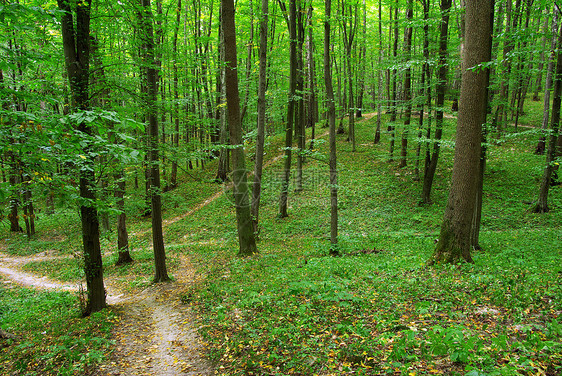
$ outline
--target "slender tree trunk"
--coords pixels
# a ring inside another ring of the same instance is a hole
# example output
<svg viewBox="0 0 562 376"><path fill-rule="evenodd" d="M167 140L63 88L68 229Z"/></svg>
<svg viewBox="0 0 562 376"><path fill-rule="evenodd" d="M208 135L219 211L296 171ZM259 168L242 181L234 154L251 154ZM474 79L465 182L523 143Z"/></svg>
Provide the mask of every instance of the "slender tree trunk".
<svg viewBox="0 0 562 376"><path fill-rule="evenodd" d="M116 186L114 192L114 196L116 200L116 207L119 212L118 217L117 233L118 237L118 259L115 265L122 265L133 261L129 251L128 232L126 226L126 218L124 197L126 189L126 182L123 170L121 170L115 175Z"/></svg>
<svg viewBox="0 0 562 376"><path fill-rule="evenodd" d="M451 185L448 202L445 211L439 239L433 255L429 261L430 264L441 263L456 263L462 259L468 262L472 262L471 251L471 224L473 219L477 186L477 176L481 152L481 130L486 118L487 87L488 75L485 69L476 71L469 68L491 61L491 46L490 42L492 30L490 19L493 8L493 0L475 0L467 2L466 9L466 29L465 47L463 57L463 67L454 162Z"/></svg>
<svg viewBox="0 0 562 376"><path fill-rule="evenodd" d="M541 182L538 201L532 210L534 213L545 213L549 211L548 202L548 195L554 168L554 162L557 155L557 144L560 140L559 129L560 117L560 113L562 97L562 54L560 50L562 47L562 28L561 28L557 44L557 56L556 71L554 77L554 82L551 125L551 132L549 138L546 154L546 164Z"/></svg>
<svg viewBox="0 0 562 376"><path fill-rule="evenodd" d="M442 137L443 123L443 108L447 85L447 71L448 73L447 56L449 13L451 6L451 0L441 0L441 6L442 20L440 30L439 59L436 108L436 128L433 146L433 152L429 159L426 158L426 163L422 193L421 204L427 204L431 203L431 191L436 170L440 151L440 141Z"/></svg>
<svg viewBox="0 0 562 376"><path fill-rule="evenodd" d="M258 232L259 217L259 210L261 194L261 184L263 164L264 147L266 110L267 58L267 40L268 24L269 0L261 0L261 7L260 32L259 61L258 101L257 108L258 113L257 118L256 158L254 169L254 177L252 191L252 199L251 210L254 232L257 236Z"/></svg>
<svg viewBox="0 0 562 376"><path fill-rule="evenodd" d="M394 122L396 122L397 116L397 85L398 75L397 70L395 67L392 71L392 94L390 120L388 130L390 133L389 158L389 162L394 162L395 131L395 127ZM395 7L394 12L394 26L393 24L394 34L393 52L394 62L398 61L397 60L398 52L398 36L399 32L398 27L398 7Z"/></svg>
<svg viewBox="0 0 562 376"><path fill-rule="evenodd" d="M540 49L539 61L537 69L538 72L536 77L533 96L532 101L539 101L539 91L541 91L542 83L543 72L545 60L545 53L547 46L547 36L549 28L549 15L550 9L547 7L542 28L541 48Z"/></svg>
<svg viewBox="0 0 562 376"><path fill-rule="evenodd" d="M226 111L225 107L226 97L225 86L224 82L225 78L225 68L221 67L218 80L217 81L218 90L217 103L218 101L217 107L219 114L220 129L219 142L222 145L226 145L229 143L228 128L226 117ZM224 182L228 180L230 161L230 149L222 147L220 150L217 173L215 181L220 182ZM224 36L222 22L219 28L219 61L224 61Z"/></svg>
<svg viewBox="0 0 562 376"><path fill-rule="evenodd" d="M418 140L416 148L416 156L413 181L417 181L420 180L419 171L419 167L421 160L421 151L424 122L424 99L426 96L426 92L430 92L431 88L426 82L430 80L429 63L429 23L428 25L429 18L430 0L423 0L422 3L423 7L424 31L423 36L424 34L423 51L424 61L422 68L420 87L420 96L422 99L418 108L420 112L418 126ZM428 123L428 127L430 130L430 123ZM429 100L428 107L431 104Z"/></svg>
<svg viewBox="0 0 562 376"><path fill-rule="evenodd" d="M164 282L170 280L167 272L166 259L163 236L162 221L161 189L160 174L160 168L158 137L159 128L158 123L157 90L157 79L158 75L155 57L155 50L153 28L153 17L150 6L150 0L140 0L141 7L139 12L142 34L143 64L143 77L146 81L147 94L144 99L145 100L148 122L148 134L149 156L148 161L150 174L149 178L150 186L152 234L155 268L154 282Z"/></svg>
<svg viewBox="0 0 562 376"><path fill-rule="evenodd" d="M295 183L295 192L299 192L303 190L303 172L305 141L305 127L304 104L304 73L303 48L305 35L304 24L304 11L299 3L297 11L297 81L296 92L298 96L295 120L295 137L297 140L298 151L297 160L297 169Z"/></svg>
<svg viewBox="0 0 562 376"><path fill-rule="evenodd" d="M404 117L404 128L402 133L401 146L401 158L399 164L400 169L407 166L407 155L408 137L411 120L412 105L411 82L411 73L412 71L410 66L408 66L405 71L404 90L404 99L406 107ZM405 48L405 57L406 61L410 61L412 42L412 29L411 25L407 25L405 32L404 40ZM407 22L411 22L413 18L413 0L408 0L406 14L406 18Z"/></svg>
<svg viewBox="0 0 562 376"><path fill-rule="evenodd" d="M258 252L256 245L249 201L249 190L247 180L247 173L243 148L238 85L237 63L234 0L222 0L222 19L225 47L225 80L230 140L233 147L232 152L233 171L232 175L239 243L239 256L250 256Z"/></svg>
<svg viewBox="0 0 562 376"><path fill-rule="evenodd" d="M327 112L329 128L329 133L330 155L329 161L330 175L330 200L331 220L330 231L331 253L337 254L338 232L338 206L337 202L338 186L337 161L336 150L336 142L335 105L332 82L332 75L330 51L331 44L330 40L331 18L331 0L325 0L325 7L324 36L324 78L326 91L327 105L328 107Z"/></svg>
<svg viewBox="0 0 562 376"><path fill-rule="evenodd" d="M177 150L179 147L180 119L179 110L179 78L177 61L179 57L178 50L178 38L182 5L182 0L177 0L176 17L176 22L173 39L173 76L174 98L175 99L173 115L174 121L174 132L172 138L172 146ZM177 158L173 158L172 162L170 180L170 189L177 187L177 178L178 162Z"/></svg>
<svg viewBox="0 0 562 376"><path fill-rule="evenodd" d="M76 25L74 25L74 14L70 0L57 0L58 6L63 13L61 21L63 44L66 66L72 97L72 108L79 111L89 109L89 66L90 44L90 20L91 0L85 0L75 5ZM94 162L93 158L87 158L83 163L80 173L79 191L83 203L80 208L85 262L84 268L86 279L88 297L84 315L99 311L106 306L105 291L103 281L103 271L99 233L99 223L97 210L93 203L95 202L95 175ZM78 131L90 136L94 134L90 125L84 122L78 125ZM88 150L91 146L85 146L85 155L89 155Z"/></svg>
<svg viewBox="0 0 562 376"><path fill-rule="evenodd" d="M380 68L382 64L383 52L382 24L382 0L379 0L378 7L378 20L379 42L378 64L379 68L378 73L378 79L377 102L377 116L375 133L374 140L375 145L380 143L381 131L382 110L383 86L382 82L383 80L383 76Z"/></svg>
<svg viewBox="0 0 562 376"><path fill-rule="evenodd" d="M554 7L554 11L551 31L552 35L550 50L547 67L547 72L545 84L545 90L543 104L543 116L541 130L546 130L548 126L550 109L550 99L553 80L554 62L556 58L556 51L555 51L559 26L558 22L559 14L558 8ZM546 145L546 138L543 134L538 142L535 153L540 155L544 154Z"/></svg>
<svg viewBox="0 0 562 376"><path fill-rule="evenodd" d="M279 204L279 217L284 218L288 216L288 191L290 178L292 138L295 107L295 98L297 79L297 51L296 8L296 0L290 0L290 14L286 15L287 13L283 3L279 2L283 7L283 12L286 16L290 37L290 67L289 90L289 97L287 109L287 113L285 145L285 162Z"/></svg>

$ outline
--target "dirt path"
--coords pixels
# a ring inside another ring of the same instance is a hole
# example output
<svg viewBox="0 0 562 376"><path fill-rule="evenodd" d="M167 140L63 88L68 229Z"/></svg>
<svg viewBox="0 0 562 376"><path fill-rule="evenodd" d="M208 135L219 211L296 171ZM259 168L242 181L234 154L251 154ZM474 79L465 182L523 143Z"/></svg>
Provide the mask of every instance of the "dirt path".
<svg viewBox="0 0 562 376"><path fill-rule="evenodd" d="M187 293L194 278L193 269L188 259L184 258L181 264L181 268L173 273L178 276L175 282L156 284L142 291L132 299L115 307L122 320L114 333L114 337L116 341L116 350L108 363L100 367L100 374L105 375L136 375L141 376L212 375L212 367L202 356L203 348L198 337L197 330L193 323L196 321L191 307L181 302L180 297Z"/></svg>
<svg viewBox="0 0 562 376"><path fill-rule="evenodd" d="M182 295L186 294L194 280L194 270L187 257L182 257L179 269L173 272L177 277L176 281L151 286L137 293L125 295L116 288L109 278L106 283L107 301L120 316L120 323L115 327L113 335L116 342L115 349L109 362L100 366L98 375L140 375L153 376L200 375L204 376L212 374L212 368L202 355L202 346L193 323L196 322L192 309L180 300ZM9 283L15 283L28 287L40 289L52 289L77 292L79 288L78 284L63 283L20 270L28 262L62 258L58 256L42 254L27 257L13 256L0 252L0 276L6 278Z"/></svg>

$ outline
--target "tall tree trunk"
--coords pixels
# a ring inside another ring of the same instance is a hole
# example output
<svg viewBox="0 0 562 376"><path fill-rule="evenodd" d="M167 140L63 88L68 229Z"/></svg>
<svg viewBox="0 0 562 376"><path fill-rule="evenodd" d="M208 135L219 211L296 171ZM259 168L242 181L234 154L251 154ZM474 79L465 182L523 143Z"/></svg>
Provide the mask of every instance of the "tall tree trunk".
<svg viewBox="0 0 562 376"><path fill-rule="evenodd" d="M221 67L217 81L217 108L220 126L219 141L220 145L227 145L229 141L228 132L228 127L226 117L227 116L225 106L226 96L224 80L225 80L225 68ZM230 149L221 146L219 157L217 173L215 181L220 182L224 182L228 180L228 176L230 163ZM219 54L219 61L224 61L224 35L222 21L219 30L219 46L218 50Z"/></svg>
<svg viewBox="0 0 562 376"><path fill-rule="evenodd" d="M396 67L392 71L392 94L390 120L388 130L390 133L389 158L389 162L394 162L395 131L395 127L394 122L396 122L397 116L397 85L398 73ZM393 51L394 65L396 65L397 58L398 54L398 36L399 32L398 27L398 7L395 7L394 12L394 22L393 26L394 34Z"/></svg>
<svg viewBox="0 0 562 376"><path fill-rule="evenodd" d="M412 71L410 66L408 66L405 71L404 90L405 113L404 116L404 128L402 133L401 146L401 158L399 163L399 167L402 168L407 165L407 155L408 137L411 120L412 105L411 82L411 73ZM405 58L407 62L410 60L412 43L412 26L408 24L405 30L404 42L405 46ZM413 0L407 0L406 21L409 23L413 20Z"/></svg>
<svg viewBox="0 0 562 376"><path fill-rule="evenodd" d="M538 72L536 78L533 96L532 101L539 101L539 91L541 91L542 85L543 72L545 60L545 52L547 48L547 37L549 30L549 22L550 18L549 14L550 10L547 6L542 29L541 47L540 50L539 61L537 69ZM556 7L555 7L554 13L556 13Z"/></svg>
<svg viewBox="0 0 562 376"><path fill-rule="evenodd" d="M545 84L545 90L543 104L543 115L541 128L543 131L547 129L549 120L550 108L550 99L553 80L554 62L556 58L556 50L555 52L559 24L558 20L560 14L557 7L554 7L553 22L552 20L551 30L552 36L551 40L550 53L548 58L547 73ZM540 155L544 154L546 145L546 136L542 135L538 142L535 153Z"/></svg>
<svg viewBox="0 0 562 376"><path fill-rule="evenodd" d="M413 181L417 181L420 180L419 173L419 167L421 160L421 151L424 123L424 113L425 111L424 100L426 96L426 92L430 93L431 89L429 84L430 80L429 55L429 26L428 22L429 20L430 0L422 0L423 10L424 28L423 37L423 51L424 61L422 66L422 70L420 84L420 94L421 100L418 108L420 113L418 125L418 140L416 148L416 156ZM431 134L431 125L430 121L431 117L429 115L428 124L429 133L428 140ZM428 108L431 104L430 100L428 102ZM429 107L429 112L432 110ZM428 94L429 98L431 94Z"/></svg>
<svg viewBox="0 0 562 376"><path fill-rule="evenodd" d="M24 219L26 227L26 232L28 239L35 235L35 220L34 207L33 205L31 188L30 187L31 181L30 177L26 174L22 174L21 179L23 187L23 203Z"/></svg>
<svg viewBox="0 0 562 376"><path fill-rule="evenodd" d="M174 122L174 132L172 136L172 146L177 150L179 146L180 120L179 115L179 79L177 61L179 57L178 52L178 38L182 5L182 0L178 0L176 10L176 22L174 30L173 42L173 76L174 98L175 101L173 114ZM178 162L177 158L173 158L172 162L170 180L170 189L177 187L177 178Z"/></svg>
<svg viewBox="0 0 562 376"><path fill-rule="evenodd" d="M132 262L133 260L130 254L129 247L128 234L126 224L125 202L124 197L126 189L126 180L122 169L115 175L116 186L114 192L114 196L116 200L116 207L119 212L118 217L117 233L118 237L118 259L115 265L120 265Z"/></svg>
<svg viewBox="0 0 562 376"><path fill-rule="evenodd" d="M295 99L297 79L297 41L296 18L296 0L290 0L290 14L287 14L285 3L279 2L282 7L288 26L290 37L290 67L289 90L289 97L287 109L287 115L285 136L285 160L279 205L279 217L284 218L288 216L288 192L290 176L291 161L292 153L291 154L293 126L295 115Z"/></svg>
<svg viewBox="0 0 562 376"><path fill-rule="evenodd" d="M141 7L139 11L140 21L142 33L143 67L143 78L146 82L147 93L144 99L146 107L148 122L148 134L149 156L148 160L150 174L149 178L150 186L152 234L155 269L154 282L164 282L170 280L167 272L165 251L163 238L160 171L158 125L157 88L157 79L158 75L155 57L155 51L153 27L153 17L151 9L150 0L140 0Z"/></svg>
<svg viewBox="0 0 562 376"><path fill-rule="evenodd" d="M481 152L481 129L486 119L487 85L487 74L486 69L476 71L469 68L491 61L491 46L490 42L492 30L490 19L493 8L493 0L475 0L467 2L466 9L466 30L465 47L463 57L463 67L454 162L452 176L451 187L438 242L434 253L429 261L430 264L449 263L456 263L462 259L468 262L472 262L471 251L471 224L473 219L477 186L477 176Z"/></svg>
<svg viewBox="0 0 562 376"><path fill-rule="evenodd" d="M442 137L443 123L443 108L447 85L446 81L448 69L447 60L448 53L447 49L448 41L448 35L449 13L451 6L451 0L441 0L441 6L442 20L440 30L439 57L438 78L437 88L436 113L436 127L432 154L430 158L426 158L426 163L422 193L421 204L427 204L431 203L431 191L436 170L440 151L440 141Z"/></svg>
<svg viewBox="0 0 562 376"><path fill-rule="evenodd" d="M560 113L562 97L562 54L560 51L562 48L562 29L561 27L557 45L557 56L556 71L554 77L554 82L551 125L551 130L546 155L546 163L541 182L538 201L534 207L532 212L539 213L545 213L549 211L548 202L548 195L554 168L554 164L557 154L557 146L562 136L559 135L559 131Z"/></svg>
<svg viewBox="0 0 562 376"><path fill-rule="evenodd" d="M295 120L295 137L297 140L298 151L297 160L297 169L295 181L295 192L299 192L303 190L303 172L305 141L305 125L304 102L304 72L303 49L305 36L304 23L304 11L299 1L297 12L297 81L296 92L298 96Z"/></svg>
<svg viewBox="0 0 562 376"><path fill-rule="evenodd" d="M20 189L20 174L17 172L21 169L19 165L19 160L13 151L8 151L8 157L10 161L9 181L11 189L10 202L9 207L10 205L9 213L7 217L10 223L10 232L21 232L24 230L19 223L19 219L18 208L20 205L20 199L18 193Z"/></svg>
<svg viewBox="0 0 562 376"><path fill-rule="evenodd" d="M330 179L330 208L331 214L330 229L331 252L337 254L338 232L338 205L337 203L338 183L336 145L335 105L332 82L332 74L330 52L331 44L330 40L331 18L331 0L325 0L325 7L324 36L324 78L326 91L327 105L327 112L329 128L329 133L330 155L329 159Z"/></svg>
<svg viewBox="0 0 562 376"><path fill-rule="evenodd" d="M61 24L65 62L72 98L72 108L76 111L89 110L89 72L90 38L90 20L91 0L86 0L75 4L74 12L70 0L57 0L58 8L62 11ZM89 157L84 162L80 170L79 189L82 202L80 212L85 262L84 266L88 297L84 315L99 311L106 306L105 290L103 280L103 269L99 233L99 223L97 210L94 205L95 199L95 172L93 158ZM84 122L78 125L78 131L90 136L94 135L90 124ZM85 155L90 155L88 151L89 145L85 147ZM74 25L74 13L76 17L76 25Z"/></svg>
<svg viewBox="0 0 562 376"><path fill-rule="evenodd" d="M261 194L261 184L263 164L264 146L265 131L266 111L267 67L267 40L268 24L269 0L261 0L261 7L260 32L259 61L259 70L257 116L256 156L254 171L254 177L252 191L252 198L251 211L254 229L254 233L258 235L259 214L259 210Z"/></svg>
<svg viewBox="0 0 562 376"><path fill-rule="evenodd" d="M254 9L252 0L249 0L250 16L249 25L250 29L250 33L246 47L247 51L246 63L245 78L245 91L243 103L241 113L241 121L243 125L247 111L250 93L251 74L253 65L254 34Z"/></svg>
<svg viewBox="0 0 562 376"><path fill-rule="evenodd" d="M249 256L258 253L256 245L249 201L249 192L243 147L240 113L240 106L238 86L235 17L234 0L221 0L222 8L222 19L225 47L225 80L230 140L233 147L232 151L233 173L232 173L239 245L239 256Z"/></svg>
<svg viewBox="0 0 562 376"><path fill-rule="evenodd" d="M488 124L484 122L481 126L481 150L477 176L474 214L472 219L471 238L471 245L473 249L478 250L482 249L479 242L479 238L481 225L483 197L484 175L486 166L487 150L487 146ZM490 83L491 67L485 70L486 76L486 96L485 94L486 101L484 107L486 110L485 120L489 110L488 102L490 97L489 89ZM494 28L495 0L491 0L491 9L489 23L491 32ZM489 36L487 49L491 52L493 47L493 37L491 33ZM490 54L490 60L492 60L492 56Z"/></svg>
<svg viewBox="0 0 562 376"><path fill-rule="evenodd" d="M374 140L374 145L380 143L381 131L382 110L383 86L382 82L383 80L383 76L381 70L383 54L382 22L382 0L379 0L378 7L378 21L379 41L378 64L379 67L378 72L378 79L377 102L377 116L375 133Z"/></svg>

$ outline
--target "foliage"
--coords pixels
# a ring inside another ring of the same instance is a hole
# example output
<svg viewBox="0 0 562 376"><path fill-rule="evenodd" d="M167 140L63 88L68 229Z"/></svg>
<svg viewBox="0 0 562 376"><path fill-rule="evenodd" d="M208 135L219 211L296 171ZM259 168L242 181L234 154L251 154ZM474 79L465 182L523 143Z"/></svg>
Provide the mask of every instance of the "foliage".
<svg viewBox="0 0 562 376"><path fill-rule="evenodd" d="M0 325L1 329L17 336L16 339L1 340L8 341L0 353L0 362L6 374L45 375L85 375L92 371L94 366L108 359L112 344L110 337L111 328L117 318L112 312L107 310L93 314L87 318L81 318L77 297L67 292L50 292L34 291L13 286L4 282L0 286Z"/></svg>

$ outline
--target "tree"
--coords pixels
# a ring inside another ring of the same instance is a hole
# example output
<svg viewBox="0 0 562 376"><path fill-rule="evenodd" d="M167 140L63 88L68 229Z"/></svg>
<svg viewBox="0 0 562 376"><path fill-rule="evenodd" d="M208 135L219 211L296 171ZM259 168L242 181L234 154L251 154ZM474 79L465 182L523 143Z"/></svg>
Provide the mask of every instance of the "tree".
<svg viewBox="0 0 562 376"><path fill-rule="evenodd" d="M330 181L330 208L331 212L330 239L332 248L332 252L336 252L336 248L338 241L338 194L338 184L337 163L336 144L335 105L332 81L332 74L330 52L331 44L330 40L331 24L331 0L325 0L325 7L324 34L324 78L326 91L327 107L327 115L329 127L329 133L330 155L329 159Z"/></svg>
<svg viewBox="0 0 562 376"><path fill-rule="evenodd" d="M401 141L401 158L399 163L399 167L402 168L407 165L407 155L408 137L411 118L412 107L411 80L412 71L411 66L408 66L405 71L404 88L404 99L406 107L405 112L404 128ZM412 30L411 22L413 18L413 0L408 0L406 12L406 19L408 24L405 30L404 38L405 52L405 58L407 62L411 59L412 36ZM423 117L423 114L419 115Z"/></svg>
<svg viewBox="0 0 562 376"><path fill-rule="evenodd" d="M162 214L159 153L158 138L158 133L157 80L158 75L155 57L154 35L153 28L153 18L151 9L150 0L140 0L139 19L142 31L141 36L142 47L141 45L143 61L142 72L145 85L144 101L146 105L146 117L148 120L148 145L149 179L151 207L151 214L153 245L153 249L155 260L155 269L154 282L164 282L170 280L167 271L162 225Z"/></svg>
<svg viewBox="0 0 562 376"><path fill-rule="evenodd" d="M239 256L249 256L258 253L255 239L249 201L249 192L242 139L242 134L240 112L240 104L238 84L235 18L234 0L222 0L222 19L225 48L225 83L230 140L232 147L232 158L233 170L232 175L239 245Z"/></svg>
<svg viewBox="0 0 562 376"><path fill-rule="evenodd" d="M258 104L257 108L258 112L257 124L256 147L256 158L254 170L254 179L252 189L252 202L251 210L254 227L254 233L258 234L259 210L261 191L261 183L263 164L265 129L266 106L267 72L267 40L269 4L269 0L262 0L261 5L260 35L259 56L259 72L258 95Z"/></svg>
<svg viewBox="0 0 562 376"><path fill-rule="evenodd" d="M436 127L433 148L433 153L427 150L421 202L423 204L429 204L431 201L430 196L440 151L440 142L443 130L443 109L447 85L447 75L448 71L447 56L449 13L451 6L452 0L441 0L441 13L442 19L440 27L439 52L439 60L436 107ZM430 132L428 124L428 137ZM427 96L430 96L430 89Z"/></svg>
<svg viewBox="0 0 562 376"><path fill-rule="evenodd" d="M72 99L72 107L75 112L89 110L89 91L90 23L91 0L87 0L77 3L73 7L71 0L57 0L58 6L63 13L61 20L62 34L66 68ZM85 158L80 169L79 187L81 200L80 211L85 262L84 266L88 297L84 315L102 310L106 305L105 292L103 281L103 271L99 233L99 222L97 210L95 206L95 174L93 166L95 156L87 151L91 147L87 145L84 151ZM91 124L82 120L77 126L77 130L88 136L92 136L94 131Z"/></svg>
<svg viewBox="0 0 562 376"><path fill-rule="evenodd" d="M285 134L285 158L280 197L279 202L279 217L283 218L288 217L288 193L292 155L291 151L292 145L292 139L293 127L295 116L295 98L297 82L297 45L296 0L290 0L290 12L288 15L285 4L280 1L278 1L285 17L288 26L290 37L290 66L289 89L289 96L287 108L287 116Z"/></svg>
<svg viewBox="0 0 562 376"><path fill-rule="evenodd" d="M429 263L456 263L462 259L468 262L472 262L471 251L471 227L475 206L477 187L477 174L479 167L481 151L481 131L486 119L487 89L487 69L481 65L491 60L491 46L489 42L491 34L490 14L493 8L493 0L475 0L466 3L466 16L465 45L462 66L462 77L455 151L450 193L446 207L438 243Z"/></svg>
<svg viewBox="0 0 562 376"><path fill-rule="evenodd" d="M559 129L560 115L562 96L562 54L560 50L562 47L562 27L557 41L558 47L556 70L554 78L554 84L552 110L551 125L549 140L546 155L546 164L541 182L538 201L532 210L536 213L545 213L549 211L548 202L548 194L551 183L552 176L555 168L555 159L560 152L556 150L560 147L560 141L562 141L562 136L559 135Z"/></svg>

